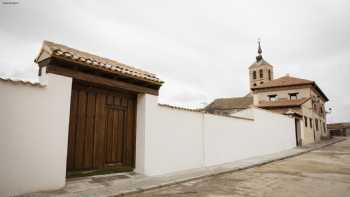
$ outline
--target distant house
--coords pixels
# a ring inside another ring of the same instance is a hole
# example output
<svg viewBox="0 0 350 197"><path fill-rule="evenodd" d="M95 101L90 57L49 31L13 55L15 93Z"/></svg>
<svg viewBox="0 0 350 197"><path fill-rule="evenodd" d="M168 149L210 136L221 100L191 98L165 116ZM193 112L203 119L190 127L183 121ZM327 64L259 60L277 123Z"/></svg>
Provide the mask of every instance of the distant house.
<svg viewBox="0 0 350 197"><path fill-rule="evenodd" d="M288 75L275 79L273 73L273 66L262 57L262 50L259 43L257 60L249 67L249 76L251 93L244 97L226 98L220 98L215 100L204 109L209 113L222 114L232 114L243 109L247 108L251 105L282 114L294 116L296 119L296 130L297 140L299 145L318 142L323 138L327 138L329 134L326 127L326 118L325 103L329 100L325 94L314 81L293 77Z"/></svg>
<svg viewBox="0 0 350 197"><path fill-rule="evenodd" d="M326 117L325 104L328 100L327 96L321 90L314 81L313 81L292 77L288 75L277 79L269 81L262 85L252 88L254 99L254 105L261 108L288 115L293 115L297 117L299 121L296 123L298 131L298 137L301 144L306 144L320 141L321 139L329 136L326 126Z"/></svg>
<svg viewBox="0 0 350 197"><path fill-rule="evenodd" d="M331 136L350 136L350 122L346 122L342 123L337 123L327 124L327 127L329 131Z"/></svg>

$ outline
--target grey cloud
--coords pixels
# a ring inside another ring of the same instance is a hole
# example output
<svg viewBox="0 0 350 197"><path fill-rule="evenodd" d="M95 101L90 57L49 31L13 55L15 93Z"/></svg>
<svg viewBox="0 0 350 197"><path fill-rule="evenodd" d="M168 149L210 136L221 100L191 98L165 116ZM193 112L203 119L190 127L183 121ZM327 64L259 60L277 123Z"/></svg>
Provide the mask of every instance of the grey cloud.
<svg viewBox="0 0 350 197"><path fill-rule="evenodd" d="M160 101L179 105L196 107L203 102L209 102L217 97L242 96L248 92L248 67L254 60L256 53L256 38L262 37L264 58L275 66L276 77L289 73L296 76L315 80L332 100L329 104L335 109L329 118L333 121L349 120L349 112L350 105L346 100L350 94L346 84L350 74L348 59L350 55L350 12L348 12L350 1L345 0L325 1L314 0L310 1L281 1L277 0L261 1L256 0L240 1L225 0L221 1L199 0L194 1L180 0L176 1L164 0L138 1L134 0L122 1L48 1L40 0L26 1L22 0L17 6L0 5L0 74L9 73L18 77L35 78L36 72L33 66L33 60L40 47L42 40L46 39L55 41L129 64L159 74L166 82L161 90ZM333 73L337 77L330 77Z"/></svg>

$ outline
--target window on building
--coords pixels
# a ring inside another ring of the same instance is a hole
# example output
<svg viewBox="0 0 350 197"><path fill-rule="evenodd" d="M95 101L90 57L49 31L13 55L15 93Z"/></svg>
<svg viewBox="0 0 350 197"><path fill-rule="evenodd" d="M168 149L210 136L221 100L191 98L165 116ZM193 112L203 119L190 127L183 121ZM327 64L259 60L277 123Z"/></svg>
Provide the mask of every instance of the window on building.
<svg viewBox="0 0 350 197"><path fill-rule="evenodd" d="M256 71L253 71L253 79L256 79L257 78L257 74Z"/></svg>
<svg viewBox="0 0 350 197"><path fill-rule="evenodd" d="M289 96L290 100L296 100L297 98L298 93L289 93Z"/></svg>
<svg viewBox="0 0 350 197"><path fill-rule="evenodd" d="M313 126L312 122L312 118L309 118L310 126L311 129Z"/></svg>
<svg viewBox="0 0 350 197"><path fill-rule="evenodd" d="M308 124L308 122L307 124L308 120L307 117L304 116L304 124L306 128Z"/></svg>
<svg viewBox="0 0 350 197"><path fill-rule="evenodd" d="M265 82L261 81L260 84L263 84Z"/></svg>
<svg viewBox="0 0 350 197"><path fill-rule="evenodd" d="M271 80L272 78L271 74L271 70L268 70L268 79Z"/></svg>
<svg viewBox="0 0 350 197"><path fill-rule="evenodd" d="M263 78L263 70L261 69L260 68L259 73L260 78Z"/></svg>
<svg viewBox="0 0 350 197"><path fill-rule="evenodd" d="M326 125L323 121L323 132L326 133Z"/></svg>
<svg viewBox="0 0 350 197"><path fill-rule="evenodd" d="M277 99L277 95L275 94L273 95L268 95L269 102L270 101L275 101Z"/></svg>
<svg viewBox="0 0 350 197"><path fill-rule="evenodd" d="M256 82L255 84L254 82L253 86L257 86Z"/></svg>
<svg viewBox="0 0 350 197"><path fill-rule="evenodd" d="M315 125L317 132L319 129L319 124L318 119L315 119Z"/></svg>

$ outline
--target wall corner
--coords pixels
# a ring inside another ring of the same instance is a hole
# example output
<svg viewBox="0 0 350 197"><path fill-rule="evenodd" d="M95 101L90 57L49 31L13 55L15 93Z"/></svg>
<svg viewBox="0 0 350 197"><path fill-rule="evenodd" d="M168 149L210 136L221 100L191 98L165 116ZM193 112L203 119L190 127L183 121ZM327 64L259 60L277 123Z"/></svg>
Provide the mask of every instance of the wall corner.
<svg viewBox="0 0 350 197"><path fill-rule="evenodd" d="M47 67L45 66L38 68L40 69L39 76L39 82L40 84L45 86L48 85L48 73L46 71Z"/></svg>

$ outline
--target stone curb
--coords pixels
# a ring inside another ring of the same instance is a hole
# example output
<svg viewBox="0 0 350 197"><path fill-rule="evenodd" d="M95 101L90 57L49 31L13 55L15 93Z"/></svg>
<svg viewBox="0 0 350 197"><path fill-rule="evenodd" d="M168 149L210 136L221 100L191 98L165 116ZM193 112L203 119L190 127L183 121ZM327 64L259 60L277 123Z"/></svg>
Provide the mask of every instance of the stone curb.
<svg viewBox="0 0 350 197"><path fill-rule="evenodd" d="M289 155L283 156L276 158L270 159L252 164L247 164L246 166L242 167L235 167L231 169L220 171L222 172L214 172L206 173L203 175L193 176L186 178L171 181L154 185L151 185L137 188L128 190L126 191L122 191L118 194L108 195L108 197L116 197L133 194L138 193L169 186L195 180L214 176L225 174L239 171L251 168L265 165L274 162L283 160L304 154L310 152L314 150L320 149L342 141L345 141L347 139L341 138L340 139L336 139L326 143L317 145L317 143L315 146L303 149L297 149L301 151L300 152L296 152Z"/></svg>

